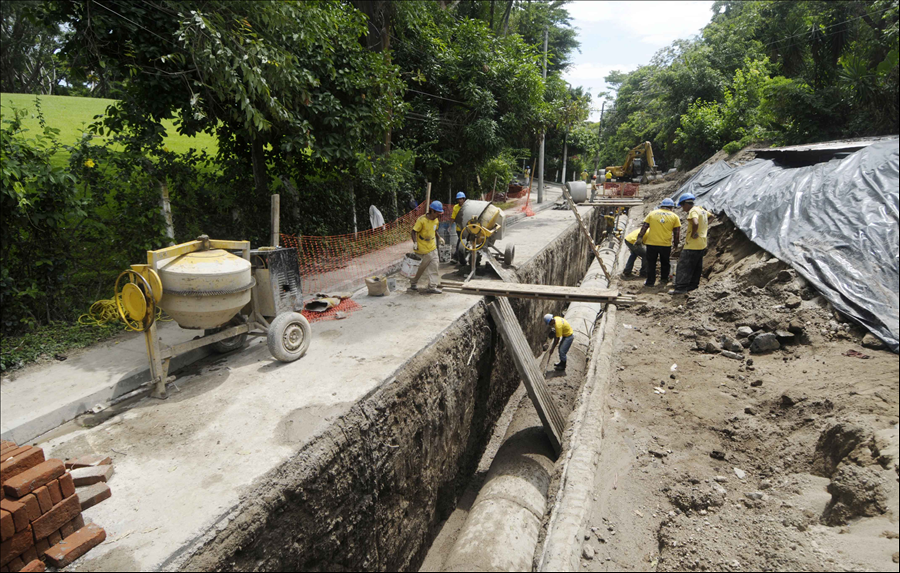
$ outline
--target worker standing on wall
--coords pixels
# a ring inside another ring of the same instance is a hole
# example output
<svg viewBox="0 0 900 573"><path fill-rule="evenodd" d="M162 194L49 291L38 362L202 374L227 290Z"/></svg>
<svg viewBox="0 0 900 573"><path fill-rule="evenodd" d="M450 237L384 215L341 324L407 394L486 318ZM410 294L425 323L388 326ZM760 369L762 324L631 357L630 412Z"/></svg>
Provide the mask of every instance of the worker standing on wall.
<svg viewBox="0 0 900 573"><path fill-rule="evenodd" d="M674 295L683 294L698 288L701 276L703 259L707 248L708 212L703 208L695 205L695 196L690 193L684 193L679 198L677 203L687 214L687 230L684 247L678 261L674 287L669 293Z"/></svg>
<svg viewBox="0 0 900 573"><path fill-rule="evenodd" d="M547 314L543 317L545 322L549 327L548 338L554 338L550 351L551 355L555 347L559 345L559 362L554 365L556 371L565 371L568 351L574 339L574 332L570 324L563 317Z"/></svg>
<svg viewBox="0 0 900 573"><path fill-rule="evenodd" d="M634 264L639 256L641 259L641 267L639 273L639 277L646 277L647 266L646 253L647 253L646 246L642 244L636 244L640 228L635 229L625 237L625 243L630 252L630 255L623 270L623 277L629 277L632 275Z"/></svg>
<svg viewBox="0 0 900 573"><path fill-rule="evenodd" d="M460 250L462 227L457 219L458 214L467 199L466 195L462 192L458 192L456 196L456 205L454 205L451 215L451 220L455 222L458 239L453 255L451 259L454 263L458 257L460 259L459 264L466 265L466 252L464 248Z"/></svg>
<svg viewBox="0 0 900 573"><path fill-rule="evenodd" d="M429 211L418 218L411 232L411 237L415 247L414 252L421 257L421 262L409 288L414 291L418 291L418 283L424 274L428 277L428 289L423 292L440 294L442 291L439 287L439 278L438 274L439 262L437 247L437 241L443 244L443 239L436 234L440 217L443 212L441 201L433 201L429 206Z"/></svg>
<svg viewBox="0 0 900 573"><path fill-rule="evenodd" d="M587 183L588 181L589 173L585 170L584 169L581 173L581 180Z"/></svg>
<svg viewBox="0 0 900 573"><path fill-rule="evenodd" d="M675 204L672 199L666 198L661 203L659 208L651 212L645 219L635 243L645 245L647 252L647 279L644 286L651 287L655 286L656 276L656 264L659 259L661 275L660 282L664 284L668 283L670 272L670 258L673 242L677 245L679 240L681 223L679 218L673 211Z"/></svg>

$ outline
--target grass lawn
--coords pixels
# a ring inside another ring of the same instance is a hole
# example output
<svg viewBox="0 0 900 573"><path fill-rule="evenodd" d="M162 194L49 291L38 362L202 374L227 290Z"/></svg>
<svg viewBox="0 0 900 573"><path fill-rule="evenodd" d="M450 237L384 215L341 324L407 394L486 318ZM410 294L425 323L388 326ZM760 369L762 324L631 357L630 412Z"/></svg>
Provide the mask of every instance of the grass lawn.
<svg viewBox="0 0 900 573"><path fill-rule="evenodd" d="M35 107L35 97L39 97L46 125L60 130L59 141L65 145L73 145L87 130L87 126L94 121L94 116L104 113L106 108L116 101L108 99L59 96L36 96L29 94L16 94L2 93L0 97L0 116L5 120L11 117L13 108L24 110L23 127L30 130L29 135L41 134L41 130L37 117L37 111ZM217 144L214 137L206 134L200 134L195 137L187 137L178 134L172 121L166 121L162 123L167 131L166 145L171 151L182 153L191 148L204 149L213 156L217 150ZM54 159L53 164L63 166L68 160L68 152L61 152Z"/></svg>

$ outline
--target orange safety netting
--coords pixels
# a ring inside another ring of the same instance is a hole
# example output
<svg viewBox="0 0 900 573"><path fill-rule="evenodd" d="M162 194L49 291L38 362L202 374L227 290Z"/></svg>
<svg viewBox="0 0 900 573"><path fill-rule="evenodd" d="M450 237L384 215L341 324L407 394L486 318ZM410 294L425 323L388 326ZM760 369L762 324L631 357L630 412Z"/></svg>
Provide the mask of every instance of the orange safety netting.
<svg viewBox="0 0 900 573"><path fill-rule="evenodd" d="M633 183L603 182L604 197L640 197L640 185Z"/></svg>
<svg viewBox="0 0 900 573"><path fill-rule="evenodd" d="M301 278L301 288L304 293L333 293L352 289L357 282L383 272L413 249L410 234L417 218L425 213L425 203L397 219L377 228L343 235L319 236L281 234L281 242L283 246L297 249ZM440 222L450 221L452 205L444 204Z"/></svg>
<svg viewBox="0 0 900 573"><path fill-rule="evenodd" d="M307 320L310 323L329 320L334 320L339 318L338 313L342 313L346 314L358 310L362 307L351 299L348 298L341 301L337 306L322 312L315 312L303 309L301 313Z"/></svg>

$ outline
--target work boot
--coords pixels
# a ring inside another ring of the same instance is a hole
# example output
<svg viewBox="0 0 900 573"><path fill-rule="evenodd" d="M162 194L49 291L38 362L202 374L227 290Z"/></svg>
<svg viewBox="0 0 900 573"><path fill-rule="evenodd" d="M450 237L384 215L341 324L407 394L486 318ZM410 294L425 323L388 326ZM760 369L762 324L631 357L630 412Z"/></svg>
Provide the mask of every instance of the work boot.
<svg viewBox="0 0 900 573"><path fill-rule="evenodd" d="M441 288L437 287L432 287L425 291L428 294L440 294L443 292Z"/></svg>
<svg viewBox="0 0 900 573"><path fill-rule="evenodd" d="M561 362L555 364L554 367L556 371L565 371L566 369L566 364Z"/></svg>
<svg viewBox="0 0 900 573"><path fill-rule="evenodd" d="M673 289L668 291L669 296L670 295L684 295L689 291L677 289Z"/></svg>
<svg viewBox="0 0 900 573"><path fill-rule="evenodd" d="M407 290L416 291L418 290L417 284L412 283Z"/></svg>

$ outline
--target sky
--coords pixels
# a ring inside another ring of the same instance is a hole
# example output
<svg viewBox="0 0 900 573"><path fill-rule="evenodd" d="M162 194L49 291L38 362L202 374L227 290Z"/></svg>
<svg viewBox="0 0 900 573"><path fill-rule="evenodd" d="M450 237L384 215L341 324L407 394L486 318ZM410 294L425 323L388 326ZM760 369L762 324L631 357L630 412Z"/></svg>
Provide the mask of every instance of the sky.
<svg viewBox="0 0 900 573"><path fill-rule="evenodd" d="M593 110L589 120L596 121L600 118L601 99L597 96L607 89L603 79L612 70L627 72L647 63L658 50L670 44L676 39L694 36L712 19L712 1L619 1L575 1L566 6L572 17L572 24L578 31L581 53L576 53L572 59L573 64L563 77L571 84L585 86L593 96Z"/></svg>

